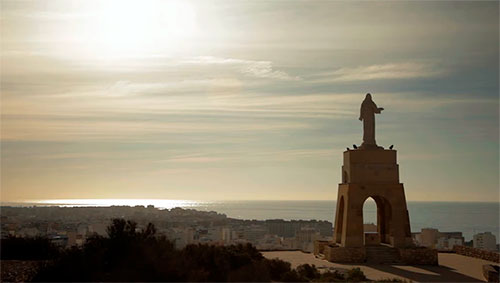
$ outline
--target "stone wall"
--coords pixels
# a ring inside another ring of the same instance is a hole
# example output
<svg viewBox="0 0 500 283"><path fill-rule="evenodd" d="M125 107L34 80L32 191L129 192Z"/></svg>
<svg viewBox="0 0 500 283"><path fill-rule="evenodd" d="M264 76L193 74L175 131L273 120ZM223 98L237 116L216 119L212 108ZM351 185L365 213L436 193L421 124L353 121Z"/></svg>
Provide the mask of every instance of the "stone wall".
<svg viewBox="0 0 500 283"><path fill-rule="evenodd" d="M328 241L316 240L314 243L314 254L316 255L320 254L324 254L324 247L330 243L332 242Z"/></svg>
<svg viewBox="0 0 500 283"><path fill-rule="evenodd" d="M365 261L366 257L365 247L342 247L332 244L331 244L324 246L324 251L325 259L331 262L346 263L361 263Z"/></svg>
<svg viewBox="0 0 500 283"><path fill-rule="evenodd" d="M418 247L413 248L398 248L402 262L408 265L438 265L438 254L437 250L428 248Z"/></svg>
<svg viewBox="0 0 500 283"><path fill-rule="evenodd" d="M453 250L454 251L458 254L466 256L478 258L498 263L500 263L500 254L496 252L484 250L479 249L470 247L454 245Z"/></svg>

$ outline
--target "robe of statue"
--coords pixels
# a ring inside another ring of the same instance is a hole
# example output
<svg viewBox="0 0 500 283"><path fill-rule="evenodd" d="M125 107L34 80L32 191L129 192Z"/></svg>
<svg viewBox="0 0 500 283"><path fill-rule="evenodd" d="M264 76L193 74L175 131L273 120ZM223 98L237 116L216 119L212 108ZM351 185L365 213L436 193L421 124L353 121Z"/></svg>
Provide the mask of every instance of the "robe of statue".
<svg viewBox="0 0 500 283"><path fill-rule="evenodd" d="M371 98L371 94L368 93L362 103L360 111L360 116L359 120L363 120L363 142L362 146L366 146L375 145L376 147L375 134L375 114L381 113L384 108L378 108Z"/></svg>

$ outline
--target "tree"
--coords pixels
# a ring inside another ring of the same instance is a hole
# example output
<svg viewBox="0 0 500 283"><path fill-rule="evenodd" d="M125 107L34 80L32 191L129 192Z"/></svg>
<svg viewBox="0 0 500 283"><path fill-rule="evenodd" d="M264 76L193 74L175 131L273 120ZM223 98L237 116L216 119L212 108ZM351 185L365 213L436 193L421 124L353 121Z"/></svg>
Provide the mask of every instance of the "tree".
<svg viewBox="0 0 500 283"><path fill-rule="evenodd" d="M348 269L346 280L350 282L359 282L366 281L367 279L363 272L362 272L360 268L357 267L349 270Z"/></svg>
<svg viewBox="0 0 500 283"><path fill-rule="evenodd" d="M65 251L61 255L53 264L42 270L35 276L35 281L167 281L268 281L272 280L307 281L306 277L302 279L295 270L291 270L289 263L276 259L271 260L264 258L258 250L250 244L229 246L195 245L189 245L181 250L176 250L173 243L164 237L156 235L156 228L151 224L139 231L135 222L115 218L107 229L109 237L95 236L90 237L82 247L74 247Z"/></svg>
<svg viewBox="0 0 500 283"><path fill-rule="evenodd" d="M282 279L283 274L290 272L291 268L291 263L276 259L272 259L267 261L268 266L270 274L270 278L274 281L278 281Z"/></svg>
<svg viewBox="0 0 500 283"><path fill-rule="evenodd" d="M317 269L314 264L312 265L307 264L304 264L297 266L296 270L300 276L305 278L311 281L320 277L320 273Z"/></svg>

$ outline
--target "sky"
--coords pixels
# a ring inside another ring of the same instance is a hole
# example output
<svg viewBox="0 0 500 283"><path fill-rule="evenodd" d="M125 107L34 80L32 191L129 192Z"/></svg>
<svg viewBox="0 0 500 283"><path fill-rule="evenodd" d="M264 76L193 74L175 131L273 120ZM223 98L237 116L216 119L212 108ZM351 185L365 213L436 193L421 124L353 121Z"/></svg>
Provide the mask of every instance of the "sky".
<svg viewBox="0 0 500 283"><path fill-rule="evenodd" d="M369 91L378 106L386 109L376 119L378 144L385 147L393 144L398 153L400 176L408 201L499 201L499 1L127 1L2 1L0 23L1 45L1 201L112 198L216 200L335 200L340 181L343 150L362 141L362 122L358 121L360 104Z"/></svg>

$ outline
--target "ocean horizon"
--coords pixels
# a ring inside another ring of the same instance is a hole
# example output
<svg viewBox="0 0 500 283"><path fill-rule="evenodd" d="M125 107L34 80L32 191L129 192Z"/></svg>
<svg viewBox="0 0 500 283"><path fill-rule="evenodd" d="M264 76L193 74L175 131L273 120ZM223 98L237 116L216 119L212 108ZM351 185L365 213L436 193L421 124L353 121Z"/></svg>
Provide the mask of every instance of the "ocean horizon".
<svg viewBox="0 0 500 283"><path fill-rule="evenodd" d="M215 211L226 215L230 218L263 220L270 219L299 220L325 220L334 223L336 200L228 200L210 201L154 199L59 199L57 200L34 200L18 202L1 202L1 206L52 206L75 207L104 207L116 205L134 206L139 205L143 206L152 205L160 209L170 209L178 207L203 211ZM499 242L500 202L459 202L407 201L410 218L411 232L418 232L423 228L435 228L442 232L462 232L466 240L471 240L474 234L484 232L492 232ZM366 201L363 211L364 223L376 223L376 204L372 201Z"/></svg>

